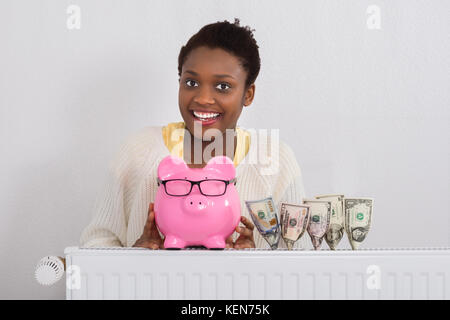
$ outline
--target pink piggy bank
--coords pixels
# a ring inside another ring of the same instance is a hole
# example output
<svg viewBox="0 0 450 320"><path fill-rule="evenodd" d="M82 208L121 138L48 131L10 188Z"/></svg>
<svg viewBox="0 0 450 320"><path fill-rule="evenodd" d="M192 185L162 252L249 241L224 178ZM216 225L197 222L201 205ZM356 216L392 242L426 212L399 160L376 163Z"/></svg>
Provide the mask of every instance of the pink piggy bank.
<svg viewBox="0 0 450 320"><path fill-rule="evenodd" d="M158 189L154 205L155 221L161 233L165 235L164 247L168 249L183 248L190 246L204 246L209 249L216 248L221 249L225 248L225 239L231 235L240 220L241 213L239 196L235 186L235 168L231 159L225 156L218 156L211 159L204 168L189 168L185 162L180 158L172 156L167 156L160 163L158 167Z"/></svg>

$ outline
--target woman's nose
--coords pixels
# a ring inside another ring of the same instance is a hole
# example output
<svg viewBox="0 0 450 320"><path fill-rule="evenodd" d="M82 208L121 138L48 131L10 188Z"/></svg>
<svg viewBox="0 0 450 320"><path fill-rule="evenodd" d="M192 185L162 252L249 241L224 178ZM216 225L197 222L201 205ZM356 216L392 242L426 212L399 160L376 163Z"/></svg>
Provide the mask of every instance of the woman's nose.
<svg viewBox="0 0 450 320"><path fill-rule="evenodd" d="M200 105L203 105L214 104L215 101L214 100L213 94L208 88L202 87L204 88L201 88L196 96L195 95L194 101Z"/></svg>

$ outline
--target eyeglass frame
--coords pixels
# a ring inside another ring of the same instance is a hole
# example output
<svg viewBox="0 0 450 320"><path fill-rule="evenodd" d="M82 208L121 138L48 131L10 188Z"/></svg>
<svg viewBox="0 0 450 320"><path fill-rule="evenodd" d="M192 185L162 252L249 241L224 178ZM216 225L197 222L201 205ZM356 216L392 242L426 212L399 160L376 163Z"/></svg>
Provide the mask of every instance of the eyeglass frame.
<svg viewBox="0 0 450 320"><path fill-rule="evenodd" d="M205 196L210 197L222 196L226 193L228 185L232 183L236 186L236 178L230 179L232 180L211 179L205 179L197 181L194 181L186 179L175 179L161 180L158 176L157 181L157 183L159 187L161 183L162 184L167 195L177 197L182 197L186 196L190 194L194 186L194 185L198 185L198 188L201 194ZM225 189L223 193L219 195L207 195L202 192L200 185L200 183L205 181L220 181L225 183ZM189 192L183 195L173 195L168 193L166 187L166 183L170 181L186 181L190 182L191 186Z"/></svg>

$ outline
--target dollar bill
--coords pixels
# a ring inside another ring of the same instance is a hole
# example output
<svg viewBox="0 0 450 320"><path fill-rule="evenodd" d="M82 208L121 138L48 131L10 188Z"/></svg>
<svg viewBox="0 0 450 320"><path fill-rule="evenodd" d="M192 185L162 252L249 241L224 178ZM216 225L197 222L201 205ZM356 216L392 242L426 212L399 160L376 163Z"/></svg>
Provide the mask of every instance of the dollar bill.
<svg viewBox="0 0 450 320"><path fill-rule="evenodd" d="M329 230L326 232L325 239L330 249L335 250L337 246L341 240L344 234L344 229L345 223L343 205L344 195L340 194L331 194L327 195L323 195L315 196L316 199L323 200L331 201L331 213Z"/></svg>
<svg viewBox="0 0 450 320"><path fill-rule="evenodd" d="M346 230L351 246L353 250L357 250L362 242L366 237L370 228L372 218L373 206L374 198L344 198L344 209Z"/></svg>
<svg viewBox="0 0 450 320"><path fill-rule="evenodd" d="M280 216L281 232L281 236L286 243L288 250L292 250L293 246L303 235L308 225L309 221L309 211L310 207L306 205L301 205L285 203L282 202L280 206Z"/></svg>
<svg viewBox="0 0 450 320"><path fill-rule="evenodd" d="M309 200L305 199L303 203L310 206L310 219L309 224L307 229L311 239L313 245L315 250L319 250L325 235L328 230L330 224L331 208L331 201L319 200Z"/></svg>
<svg viewBox="0 0 450 320"><path fill-rule="evenodd" d="M247 207L254 224L262 236L268 243L273 250L277 249L280 237L280 226L277 214L272 196L264 199L260 200L252 201L245 201Z"/></svg>

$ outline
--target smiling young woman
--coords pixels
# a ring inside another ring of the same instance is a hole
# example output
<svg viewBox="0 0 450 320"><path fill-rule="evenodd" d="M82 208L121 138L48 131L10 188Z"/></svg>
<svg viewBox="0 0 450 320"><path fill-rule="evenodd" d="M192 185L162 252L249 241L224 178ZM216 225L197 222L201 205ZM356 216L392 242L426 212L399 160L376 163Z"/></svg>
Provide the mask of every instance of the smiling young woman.
<svg viewBox="0 0 450 320"><path fill-rule="evenodd" d="M255 94L255 81L260 71L260 59L258 46L249 27L241 27L237 18L234 24L224 22L207 25L194 35L180 51L178 60L179 88L179 106L190 140L184 144L191 153L185 153L185 160L193 159L195 139L202 140L202 152L213 139L209 133L213 129L217 129L222 133L223 149L221 153L233 159L238 139L235 135L233 146L227 145L226 133L235 130L243 108L251 105ZM209 159L202 159L202 163L189 165L193 167L203 167ZM195 122L200 123L202 129L195 133L194 127ZM211 156L217 155L214 151Z"/></svg>
<svg viewBox="0 0 450 320"><path fill-rule="evenodd" d="M239 19L232 23L226 21L213 23L203 27L181 48L178 59L179 93L179 108L183 121L160 126L147 127L128 138L111 166L108 184L103 195L97 201L94 218L81 235L81 246L89 247L102 246L134 246L154 249L163 248L162 236L155 225L153 206L157 189L157 168L160 161L169 154L183 158L191 168L203 167L212 156L227 155L236 167L237 189L241 204L242 225L236 228L236 232L227 239L227 246L235 248L268 248L268 244L254 228L244 201L266 198L271 195L277 207L280 202L301 203L305 195L300 168L290 147L282 141L272 141L270 137L253 141L249 131L239 126L238 121L243 109L250 106L255 96L255 82L260 70L259 48L250 28L239 26ZM249 154L258 153L259 149L270 150L272 145L276 145L278 171L264 174L266 164L247 161ZM210 155L202 153L220 138L223 143L221 148L212 150ZM294 247L299 248L311 247L304 236ZM200 146L201 158L199 162L195 162L195 146ZM280 241L280 248L286 248L285 243ZM232 139L226 137L231 131Z"/></svg>
<svg viewBox="0 0 450 320"><path fill-rule="evenodd" d="M215 140L207 132L214 132L210 129L217 129L222 133L223 149L220 153L228 156L233 159L238 138L234 136L232 147L227 144L226 133L236 129L237 122L244 106L249 106L253 99L255 91L255 84L251 84L247 89L245 85L247 74L236 57L220 48L211 49L206 46L202 46L192 50L183 65L180 79L179 96L179 108L190 138L185 150L190 150L190 154L186 154L185 160L193 159L195 139L201 139L202 151ZM203 159L201 164L190 164L191 167L203 167L209 159ZM194 129L195 121L202 126L197 134ZM214 149L211 156L219 155Z"/></svg>
<svg viewBox="0 0 450 320"><path fill-rule="evenodd" d="M244 106L249 106L254 98L255 88L255 84L251 84L247 89L245 85L247 74L236 57L222 49L217 48L213 49L203 46L193 50L189 55L184 63L180 79L179 98L179 108L184 121L189 132L194 132L194 121L200 121L204 129L215 128L223 132L227 129L234 129L240 116ZM202 139L202 137L195 137Z"/></svg>

